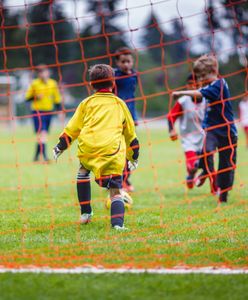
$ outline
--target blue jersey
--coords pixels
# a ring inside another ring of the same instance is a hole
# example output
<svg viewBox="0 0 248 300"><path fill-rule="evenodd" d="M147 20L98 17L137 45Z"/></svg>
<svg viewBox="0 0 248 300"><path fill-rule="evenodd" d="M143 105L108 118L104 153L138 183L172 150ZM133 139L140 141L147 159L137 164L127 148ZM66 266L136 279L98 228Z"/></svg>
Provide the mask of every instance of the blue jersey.
<svg viewBox="0 0 248 300"><path fill-rule="evenodd" d="M128 74L124 73L119 69L115 69L115 77L120 77L125 76L124 78L120 78L115 80L116 84L116 88L117 96L121 99L125 101L128 108L132 116L134 121L138 121L135 105L135 100L130 100L135 98L135 91L137 84L137 76L135 72L133 70L131 75L126 75Z"/></svg>
<svg viewBox="0 0 248 300"><path fill-rule="evenodd" d="M214 127L211 131L216 133L222 136L228 136L229 131L231 135L237 135L237 131L236 127L234 123L234 118L232 104L228 99L230 98L230 93L227 82L223 79L218 79L207 86L200 89L201 94L205 98L207 102L207 106L205 116L203 123L203 128L207 128Z"/></svg>

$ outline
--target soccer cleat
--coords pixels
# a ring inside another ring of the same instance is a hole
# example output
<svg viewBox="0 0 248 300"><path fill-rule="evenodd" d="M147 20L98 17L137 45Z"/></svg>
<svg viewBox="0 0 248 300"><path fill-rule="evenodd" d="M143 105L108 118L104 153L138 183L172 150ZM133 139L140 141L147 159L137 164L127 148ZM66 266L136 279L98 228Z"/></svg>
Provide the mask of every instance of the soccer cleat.
<svg viewBox="0 0 248 300"><path fill-rule="evenodd" d="M186 184L189 189L192 189L194 186L194 175L188 175L186 178Z"/></svg>
<svg viewBox="0 0 248 300"><path fill-rule="evenodd" d="M207 177L207 176L203 171L195 180L195 185L198 187L202 186L205 182Z"/></svg>
<svg viewBox="0 0 248 300"><path fill-rule="evenodd" d="M90 223L93 215L93 212L89 213L91 214L84 213L82 214L80 220L81 224L86 224Z"/></svg>
<svg viewBox="0 0 248 300"><path fill-rule="evenodd" d="M112 227L114 229L118 231L124 231L128 230L124 225L122 226L116 225Z"/></svg>

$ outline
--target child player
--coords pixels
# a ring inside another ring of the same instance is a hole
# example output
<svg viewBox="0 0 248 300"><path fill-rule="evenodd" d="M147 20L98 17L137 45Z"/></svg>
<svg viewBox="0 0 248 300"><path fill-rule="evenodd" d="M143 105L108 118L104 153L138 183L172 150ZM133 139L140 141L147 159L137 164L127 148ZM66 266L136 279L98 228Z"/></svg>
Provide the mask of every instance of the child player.
<svg viewBox="0 0 248 300"><path fill-rule="evenodd" d="M243 100L239 103L239 114L241 126L243 127L246 139L246 146L248 150L248 96L245 96Z"/></svg>
<svg viewBox="0 0 248 300"><path fill-rule="evenodd" d="M179 126L182 146L185 152L187 173L186 182L188 188L193 188L194 182L194 177L198 168L199 164L198 156L202 151L204 135L204 131L202 128L202 124L204 116L205 110L205 101L195 102L194 98L187 96L181 96L169 112L167 116L169 132L171 140L173 141L177 139L177 134L174 126L177 119L179 119ZM191 90L196 87L194 79L192 75L189 75L187 79L187 88Z"/></svg>
<svg viewBox="0 0 248 300"><path fill-rule="evenodd" d="M25 96L26 100L31 102L31 107L33 118L34 129L37 135L37 142L35 154L34 161L38 161L41 154L43 157L44 161L48 161L46 149L47 137L50 127L54 109L61 110L61 98L59 90L56 81L50 78L50 72L46 65L39 65L37 68L37 72L38 78L33 80L27 91Z"/></svg>
<svg viewBox="0 0 248 300"><path fill-rule="evenodd" d="M190 96L201 102L204 97L207 102L207 107L203 124L206 132L206 136L204 141L203 150L204 169L198 181L199 181L198 186L202 185L208 176L212 186L212 190L216 188L217 193L219 196L219 202L227 202L228 191L232 189L234 178L234 171L236 167L237 130L234 121L233 109L230 100L230 93L227 82L222 78L218 78L218 62L214 55L203 55L194 62L194 72L198 80L203 83L203 88L196 90L192 90L176 92L172 93L175 98L184 95ZM219 162L217 176L215 176L214 165L214 153L216 149L219 153Z"/></svg>
<svg viewBox="0 0 248 300"><path fill-rule="evenodd" d="M135 105L135 91L137 84L137 77L136 73L133 69L134 64L133 53L129 48L124 47L117 50L115 55L117 68L115 69L116 85L116 93L126 104L132 116L135 125L138 125L138 120ZM128 168L128 164L126 164L125 169L123 175L123 186L126 191L131 192L135 190L131 183L129 179L130 175L130 171Z"/></svg>
<svg viewBox="0 0 248 300"><path fill-rule="evenodd" d="M124 224L124 204L121 193L122 183L122 174L125 164L127 158L131 169L137 168L137 161L139 153L139 144L136 136L134 123L130 114L124 102L112 93L114 86L114 70L108 65L100 64L92 67L89 72L91 85L96 92L91 96L80 103L71 119L68 123L60 137L59 142L54 149L54 158L57 159L62 152L76 139L78 140L78 156L80 164L77 180L77 188L78 198L81 209L81 223L85 224L90 222L92 217L90 175L91 170L94 173L97 183L102 187L110 189L111 207L111 223L113 228L122 230L125 229Z"/></svg>

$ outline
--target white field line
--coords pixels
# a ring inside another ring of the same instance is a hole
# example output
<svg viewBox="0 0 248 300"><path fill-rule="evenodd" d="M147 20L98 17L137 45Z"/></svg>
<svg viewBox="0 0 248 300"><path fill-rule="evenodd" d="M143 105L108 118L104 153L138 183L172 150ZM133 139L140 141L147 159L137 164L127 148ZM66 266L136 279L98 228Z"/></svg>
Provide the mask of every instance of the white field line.
<svg viewBox="0 0 248 300"><path fill-rule="evenodd" d="M37 267L33 266L24 268L6 268L0 266L0 273L35 273L58 274L90 274L88 273L97 274L113 273L126 274L126 273L133 274L141 274L145 273L152 274L221 274L225 275L234 274L248 274L248 268L233 269L229 268L203 267L205 268L174 268L146 269L124 268L116 268L111 269L105 268L87 267L69 268L59 268Z"/></svg>

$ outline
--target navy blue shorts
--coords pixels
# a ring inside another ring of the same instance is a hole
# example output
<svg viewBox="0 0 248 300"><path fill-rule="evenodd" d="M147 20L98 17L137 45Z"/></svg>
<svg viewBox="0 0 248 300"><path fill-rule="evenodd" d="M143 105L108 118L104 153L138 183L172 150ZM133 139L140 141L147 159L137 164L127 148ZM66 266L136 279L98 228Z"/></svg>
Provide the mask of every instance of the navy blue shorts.
<svg viewBox="0 0 248 300"><path fill-rule="evenodd" d="M111 188L122 189L122 176L120 175L110 175L108 176L104 176L100 179L96 179L97 184L101 187L107 188L107 189Z"/></svg>
<svg viewBox="0 0 248 300"><path fill-rule="evenodd" d="M51 124L51 120L53 115L51 114L46 114L49 113L51 113L51 111L42 111L36 112L38 111L32 111L33 116L34 128L36 133L38 132L45 131L49 132L50 124ZM47 113L44 115L43 114L43 113Z"/></svg>

